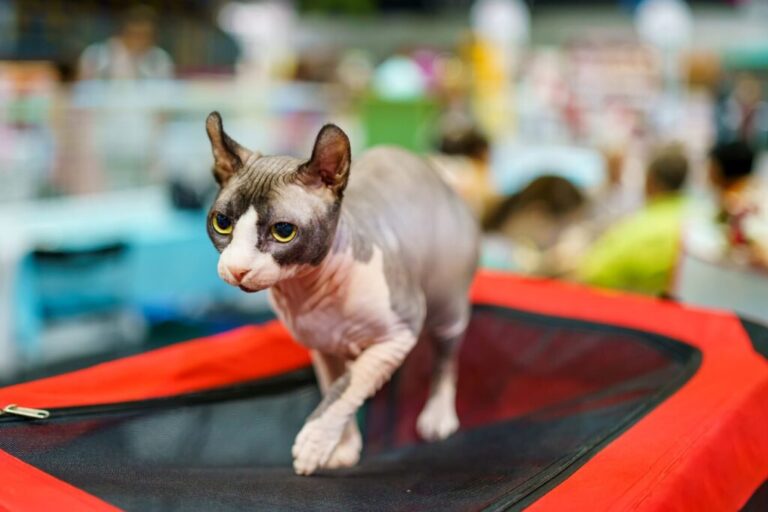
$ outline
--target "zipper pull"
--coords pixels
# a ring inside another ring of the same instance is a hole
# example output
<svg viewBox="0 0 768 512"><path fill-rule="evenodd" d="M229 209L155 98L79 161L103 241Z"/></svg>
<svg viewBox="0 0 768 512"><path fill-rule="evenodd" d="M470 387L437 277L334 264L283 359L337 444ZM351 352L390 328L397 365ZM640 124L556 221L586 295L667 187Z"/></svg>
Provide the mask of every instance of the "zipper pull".
<svg viewBox="0 0 768 512"><path fill-rule="evenodd" d="M50 415L49 411L45 410L32 408L22 407L15 404L11 404L3 408L0 414L5 413L28 418L35 419L47 419Z"/></svg>

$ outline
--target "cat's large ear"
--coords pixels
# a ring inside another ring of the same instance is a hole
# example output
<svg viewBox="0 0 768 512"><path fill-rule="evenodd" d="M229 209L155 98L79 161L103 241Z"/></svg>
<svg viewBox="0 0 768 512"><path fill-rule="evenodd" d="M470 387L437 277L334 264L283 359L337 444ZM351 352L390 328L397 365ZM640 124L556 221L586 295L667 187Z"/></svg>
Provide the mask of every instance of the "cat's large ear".
<svg viewBox="0 0 768 512"><path fill-rule="evenodd" d="M327 124L318 133L313 149L311 159L299 170L299 178L303 183L313 186L325 186L338 195L342 193L348 181L351 160L350 143L348 137L337 125Z"/></svg>
<svg viewBox="0 0 768 512"><path fill-rule="evenodd" d="M221 187L236 173L240 170L244 163L253 155L258 155L237 143L227 135L223 128L222 119L218 112L213 112L206 118L206 130L211 143L214 160L213 175Z"/></svg>

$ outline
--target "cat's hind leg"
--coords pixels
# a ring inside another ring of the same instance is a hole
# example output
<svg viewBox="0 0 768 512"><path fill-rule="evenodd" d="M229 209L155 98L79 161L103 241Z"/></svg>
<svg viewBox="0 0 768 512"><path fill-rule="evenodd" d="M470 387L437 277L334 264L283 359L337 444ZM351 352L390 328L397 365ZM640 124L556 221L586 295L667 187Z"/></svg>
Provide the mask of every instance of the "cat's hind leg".
<svg viewBox="0 0 768 512"><path fill-rule="evenodd" d="M424 440L432 441L445 439L459 429L459 421L456 411L455 402L458 373L458 352L463 338L467 323L466 318L462 318L445 329L433 328L426 333L433 343L435 356L429 395L426 403L417 420L417 431Z"/></svg>

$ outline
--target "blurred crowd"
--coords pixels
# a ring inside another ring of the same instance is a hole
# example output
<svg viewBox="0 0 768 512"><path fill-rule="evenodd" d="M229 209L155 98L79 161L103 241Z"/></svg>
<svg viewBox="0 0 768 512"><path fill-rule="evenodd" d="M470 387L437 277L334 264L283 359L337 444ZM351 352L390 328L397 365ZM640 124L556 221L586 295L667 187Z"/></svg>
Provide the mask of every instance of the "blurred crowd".
<svg viewBox="0 0 768 512"><path fill-rule="evenodd" d="M293 139L273 146L299 149L320 117L341 118L364 138L357 149L381 143L397 143L426 154L466 199L489 235L486 263L538 275L555 276L650 293L667 292L685 228L704 224L692 219L707 201L717 236L709 245L739 264L765 266L767 261L762 191L755 173L760 154L768 142L768 104L765 100L765 73L760 69L728 69L723 59L709 53L654 46L653 33L638 25L639 34L597 38L586 35L557 50L528 47L531 14L525 3L511 0L480 0L470 6L470 25L454 37L455 46L391 44L392 51L350 48L334 43L297 46L287 53L278 37L257 55L250 49L259 39L295 26L297 14L286 2L233 3L218 10L218 21L238 43L241 53L237 73L253 81L331 85L337 92L329 99L304 92L309 104L327 100L326 105L285 109L278 114L287 127L275 136ZM68 135L44 133L39 143L55 147L28 195L56 195L177 179L172 168L153 174L164 149L147 137L170 135L157 127L173 115L165 105L143 117L130 112L84 112L83 97L104 92L84 85L75 90L72 115L83 133L73 143ZM197 80L191 69L176 69L172 56L157 43L167 21L158 5L137 5L114 11L111 35L90 43L77 56L72 77L84 83L120 83L117 97L134 97L126 83L171 81L175 76ZM23 90L7 97L7 130L34 135L29 118L14 118L14 101L47 94L35 88L57 76L37 69L16 71L6 62L6 82ZM519 172L508 163L510 151L525 155L530 147L541 147L544 154L554 145L589 148L598 156L593 169L569 168L569 150L551 158L536 158ZM652 8L680 8L678 0L649 0L637 6L637 18L652 16ZM157 89L140 89L138 95L163 96ZM106 149L114 153L112 160L95 157ZM112 135L93 135L93 131L113 130ZM194 202L194 191L181 195ZM264 116L245 109L245 116Z"/></svg>
<svg viewBox="0 0 768 512"><path fill-rule="evenodd" d="M593 285L658 296L674 296L675 270L685 250L722 262L760 271L768 270L768 191L755 173L756 150L743 139L718 142L711 150L707 158L708 196L694 196L687 186L690 173L689 159L682 144L671 143L655 148L650 155L645 174L644 199L638 206L622 209L613 206L621 200L621 192L609 184L592 194L560 176L546 175L534 179L519 192L503 198L487 196L483 223L485 230L497 238L496 247L507 247L500 260L485 262L503 267L510 263L515 268L531 274L575 280ZM471 196L479 187L463 188L463 193Z"/></svg>

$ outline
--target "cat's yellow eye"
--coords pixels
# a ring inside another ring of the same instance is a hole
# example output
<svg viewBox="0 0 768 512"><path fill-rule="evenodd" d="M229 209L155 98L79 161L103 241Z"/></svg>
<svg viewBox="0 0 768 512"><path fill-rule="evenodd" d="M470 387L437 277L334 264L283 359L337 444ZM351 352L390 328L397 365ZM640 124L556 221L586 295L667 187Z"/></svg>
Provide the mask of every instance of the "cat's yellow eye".
<svg viewBox="0 0 768 512"><path fill-rule="evenodd" d="M272 226L271 231L273 238L277 241L281 243L288 243L294 239L296 235L298 230L296 226L292 224L284 222L278 222Z"/></svg>
<svg viewBox="0 0 768 512"><path fill-rule="evenodd" d="M218 233L222 235L228 235L232 233L234 225L231 219L222 213L218 213L213 216L211 221L213 229Z"/></svg>

